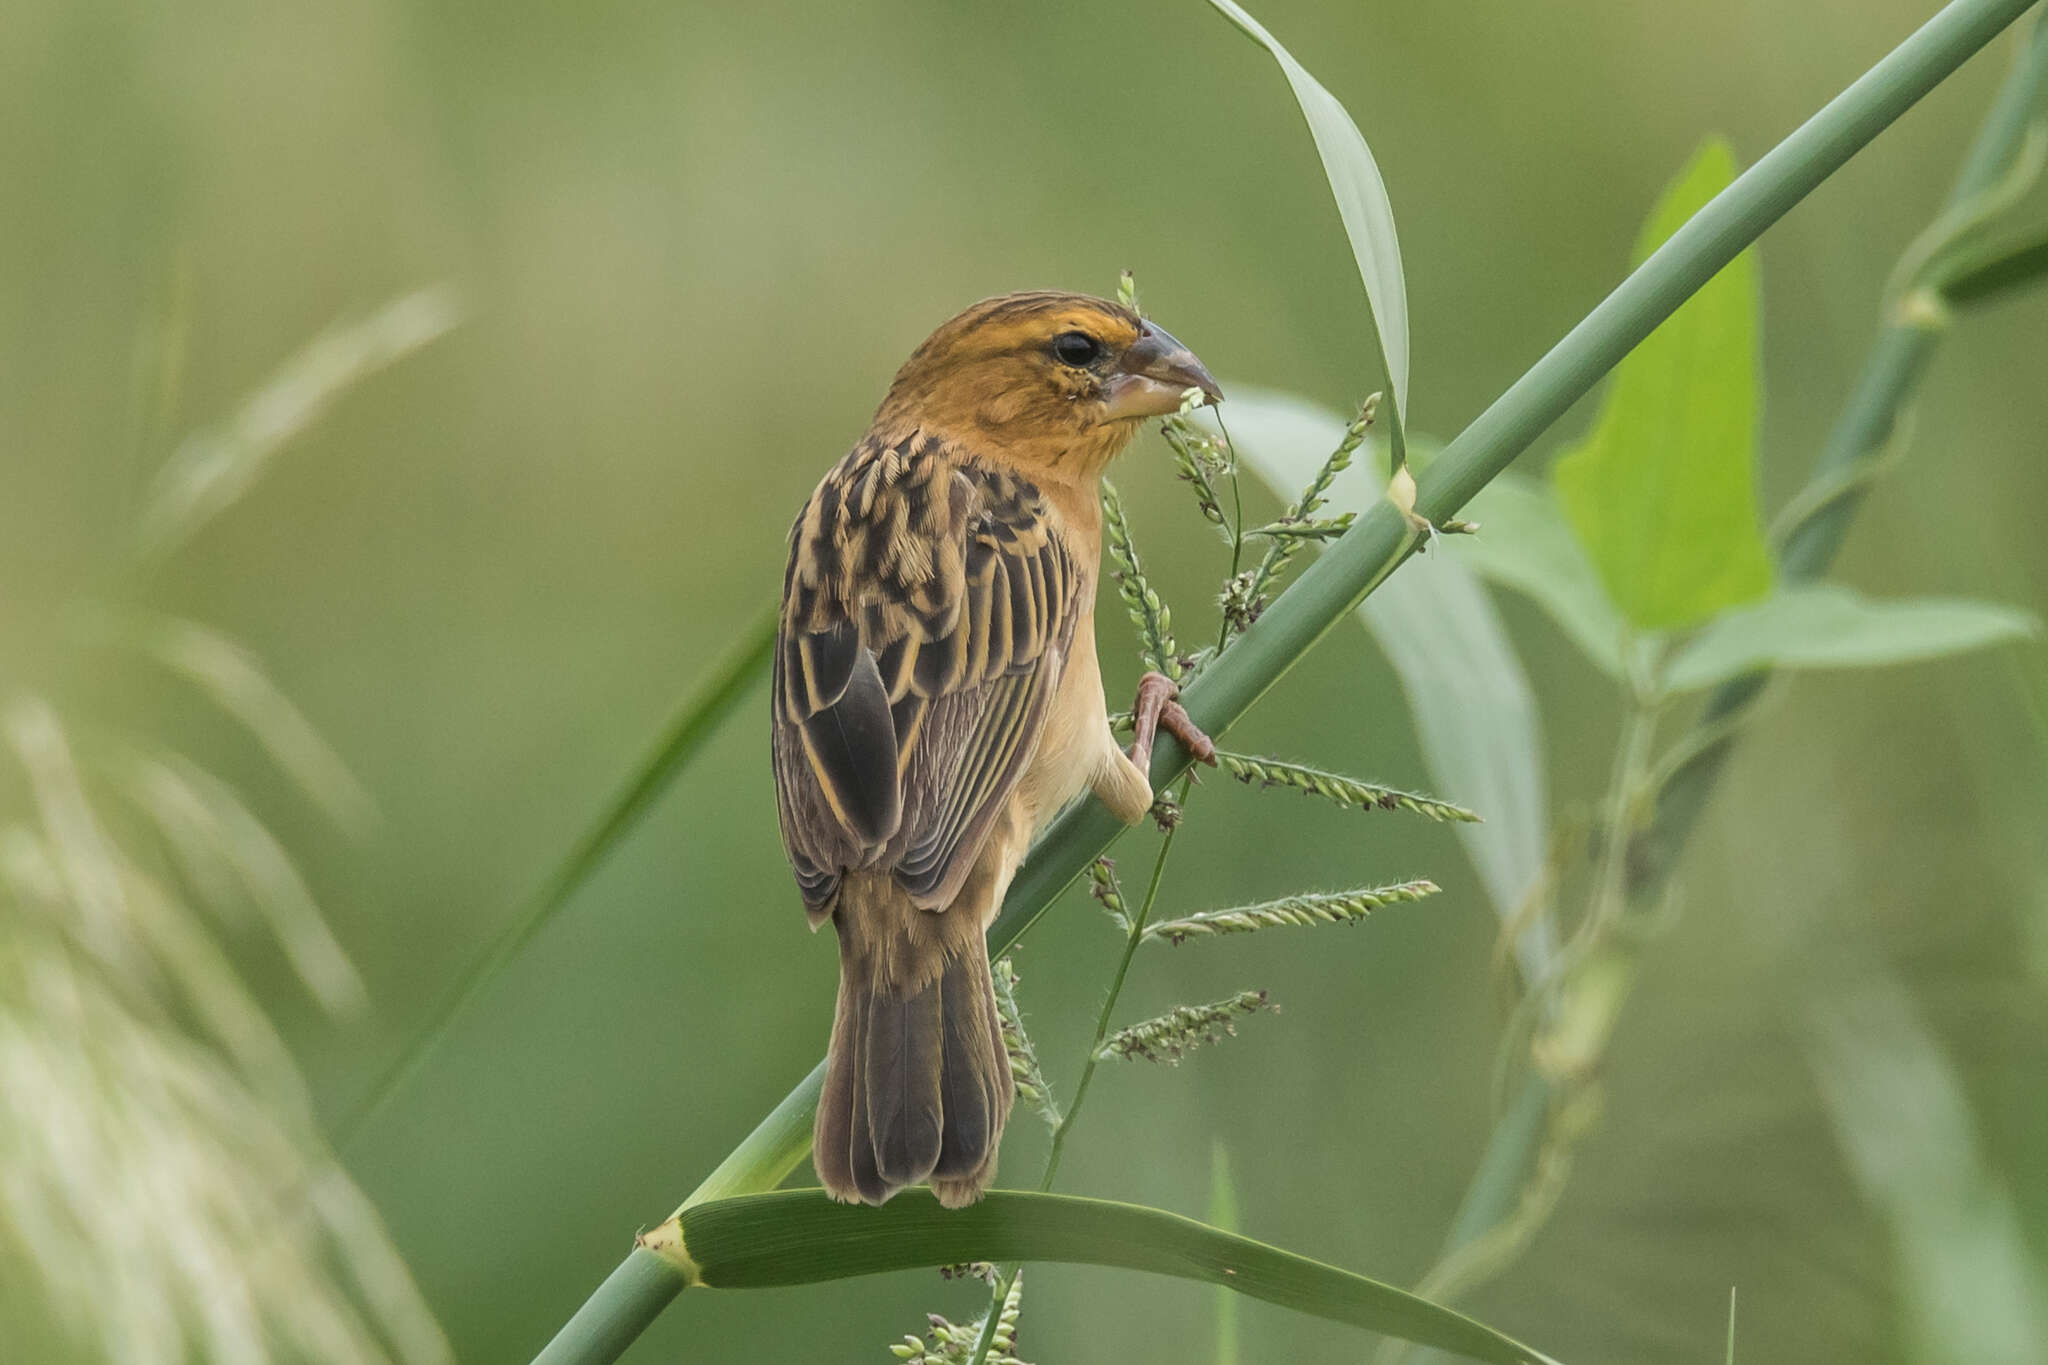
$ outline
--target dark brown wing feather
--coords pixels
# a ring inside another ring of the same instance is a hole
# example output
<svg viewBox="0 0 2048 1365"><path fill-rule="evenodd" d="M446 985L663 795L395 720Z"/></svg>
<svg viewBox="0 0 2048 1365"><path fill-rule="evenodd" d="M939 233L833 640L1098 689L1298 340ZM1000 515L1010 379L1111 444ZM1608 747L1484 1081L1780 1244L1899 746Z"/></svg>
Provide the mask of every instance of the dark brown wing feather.
<svg viewBox="0 0 2048 1365"><path fill-rule="evenodd" d="M806 903L815 914L828 910L842 873L851 868L887 865L916 903L931 908L949 904L1033 753L1069 649L1079 603L1074 562L1052 526L1046 502L1031 484L915 435L891 445L865 440L823 480L793 529L774 668L774 764L784 842Z"/></svg>

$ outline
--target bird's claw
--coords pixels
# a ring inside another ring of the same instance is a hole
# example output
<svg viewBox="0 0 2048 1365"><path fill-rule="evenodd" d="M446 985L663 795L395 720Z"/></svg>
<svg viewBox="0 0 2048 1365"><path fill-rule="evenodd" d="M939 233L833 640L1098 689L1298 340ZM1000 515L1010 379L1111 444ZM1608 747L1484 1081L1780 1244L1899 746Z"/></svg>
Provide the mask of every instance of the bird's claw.
<svg viewBox="0 0 2048 1365"><path fill-rule="evenodd" d="M1163 729L1181 743L1195 760L1214 766L1217 762L1215 746L1208 736L1197 727L1178 700L1179 688L1174 681L1159 672L1148 672L1139 681L1133 710L1137 733L1128 755L1141 770L1148 768L1157 731Z"/></svg>

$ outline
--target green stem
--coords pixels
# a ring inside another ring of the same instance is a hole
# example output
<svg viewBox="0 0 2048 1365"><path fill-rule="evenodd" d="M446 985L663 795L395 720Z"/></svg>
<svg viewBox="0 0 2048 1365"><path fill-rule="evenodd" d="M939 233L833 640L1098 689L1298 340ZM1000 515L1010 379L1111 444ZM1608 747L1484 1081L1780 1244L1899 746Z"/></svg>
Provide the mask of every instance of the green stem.
<svg viewBox="0 0 2048 1365"><path fill-rule="evenodd" d="M990 1307L985 1317L973 1351L970 1355L968 1365L984 1365L998 1329L1002 1309L1023 1266L1019 1264L1008 1268L994 1284Z"/></svg>
<svg viewBox="0 0 2048 1365"><path fill-rule="evenodd" d="M2034 0L1955 0L1736 180L1659 249L1439 455L1420 482L1417 510L1436 523L1455 513L1591 388L1629 351L1739 253L1865 145L2029 8ZM1182 699L1196 724L1219 737L1398 565L1415 543L1404 517L1384 500L1376 503L1245 632L1228 655L1190 684ZM1072 881L1123 832L1121 824L1098 802L1071 809L1053 825L1011 887L1004 910L990 930L992 957L1007 949ZM608 1280L585 1310L645 1322L673 1296L675 1288L617 1289ZM1190 758L1173 738L1164 735L1151 764L1155 791L1185 771ZM815 1104L820 1073L816 1071L783 1104L807 1110ZM617 1351L573 1350L547 1355L551 1362L615 1360ZM651 1310L638 1294L659 1294Z"/></svg>
<svg viewBox="0 0 2048 1365"><path fill-rule="evenodd" d="M1627 857L1650 759L1650 746L1654 736L1658 701L1632 687L1625 689L1622 725L1607 797L1607 809L1593 904L1588 914L1585 938L1590 946L1605 938L1624 913L1628 902L1626 878Z"/></svg>
<svg viewBox="0 0 2048 1365"><path fill-rule="evenodd" d="M1246 537L1242 504L1239 462L1235 447L1219 410L1214 414L1225 449L1228 453L1233 497L1233 514L1231 520L1232 543L1229 578L1234 581L1242 568L1242 556ZM1217 651L1219 655L1229 642L1230 630L1229 616L1225 615L1219 629Z"/></svg>
<svg viewBox="0 0 2048 1365"><path fill-rule="evenodd" d="M1040 1190L1050 1190L1059 1166L1067 1134L1082 1107L1099 1063L1101 1049L1108 1035L1113 1012L1135 954L1142 941L1144 928L1154 906L1177 829L1168 831L1162 841L1151 872L1146 894L1137 912L1131 919L1128 936L1098 1018L1096 1029L1073 1097L1060 1124L1054 1133L1040 1185ZM1181 795L1184 801L1188 791L1184 784Z"/></svg>
<svg viewBox="0 0 2048 1365"><path fill-rule="evenodd" d="M583 1362L610 1362L618 1360L637 1338L686 1286L684 1273L660 1254L636 1246L535 1358L532 1365L579 1365Z"/></svg>
<svg viewBox="0 0 2048 1365"><path fill-rule="evenodd" d="M1543 1131L1550 1106L1550 1087L1541 1074L1533 1071L1496 1129L1494 1141L1487 1147L1444 1245L1440 1261L1477 1238L1500 1220L1501 1212L1513 1205L1523 1184L1527 1154L1533 1150Z"/></svg>
<svg viewBox="0 0 2048 1365"><path fill-rule="evenodd" d="M1794 502L1819 489L1837 490L1836 495L1813 500L1812 509L1788 529L1781 544L1780 575L1789 582L1816 579L1832 560L1860 500L1860 480L1850 477L1860 466L1882 457L1939 337L1922 328L1892 324L1879 335L1806 487ZM1633 837L1625 865L1629 901L1652 899L1661 892L1721 770L1743 714L1763 688L1764 674L1731 681L1718 689L1678 748L1684 760L1653 788L1656 803L1650 822ZM1446 1250L1453 1251L1480 1235L1510 1211L1543 1126L1527 1119L1548 1113L1553 1096L1549 1080L1532 1070L1508 1114L1495 1129L1455 1222ZM2017 151L2048 81L2048 23L2037 23L1982 126L1942 213L1966 203L1995 183Z"/></svg>

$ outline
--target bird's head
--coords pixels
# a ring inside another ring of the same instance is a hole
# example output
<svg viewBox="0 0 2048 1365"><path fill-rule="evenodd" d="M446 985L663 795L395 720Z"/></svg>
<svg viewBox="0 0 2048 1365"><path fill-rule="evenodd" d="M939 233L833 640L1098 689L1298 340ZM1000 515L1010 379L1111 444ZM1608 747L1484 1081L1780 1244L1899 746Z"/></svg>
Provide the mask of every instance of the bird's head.
<svg viewBox="0 0 2048 1365"><path fill-rule="evenodd" d="M1174 337L1117 303L1080 294L1032 291L979 302L939 327L902 366L876 418L876 427L892 430L916 428L1010 462L1034 477L1092 480L1127 443L1143 420L1179 410L1188 389L1199 390L1207 403L1221 401L1220 389L1202 363Z"/></svg>

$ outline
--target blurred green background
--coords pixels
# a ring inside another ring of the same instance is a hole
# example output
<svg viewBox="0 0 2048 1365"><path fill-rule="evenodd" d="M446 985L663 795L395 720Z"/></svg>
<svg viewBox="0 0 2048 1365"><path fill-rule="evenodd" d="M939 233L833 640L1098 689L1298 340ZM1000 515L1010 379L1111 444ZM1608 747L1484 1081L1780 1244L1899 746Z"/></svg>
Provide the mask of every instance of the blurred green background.
<svg viewBox="0 0 2048 1365"><path fill-rule="evenodd" d="M323 1116L344 1116L578 834L685 688L776 592L788 518L864 424L895 366L935 323L974 298L1023 286L1107 290L1131 267L1149 308L1220 375L1350 405L1378 386L1361 291L1301 118L1269 61L1200 5L140 4L16 0L0 10L0 689L33 672L52 612L86 594L126 598L216 625L252 647L373 793L383 819L359 842L326 829L237 735L118 658L70 682L232 776L293 850L369 987L366 1013L330 1020L259 941L230 945L304 1065ZM1904 979L1962 1078L1984 1159L2048 1257L2048 750L2032 719L2045 675L2039 647L1886 672L1803 676L1782 689L1735 763L1681 872L1683 923L1653 946L1606 1071L1605 1107L1552 1224L1472 1311L1569 1362L1721 1359L1729 1286L1740 1287L1742 1360L1901 1360L1901 1277L1886 1227L1847 1169L1800 1044L1805 1010L1877 963ZM836 955L805 931L779 849L759 695L347 1156L465 1361L521 1359L816 1059L828 1031ZM1378 153L1400 220L1414 331L1413 428L1451 436L1604 294L1658 189L1710 130L1752 160L1927 17L1930 0L1335 4L1265 0L1257 13L1348 106ZM1062 1187L1202 1213L1214 1138L1230 1150L1246 1233L1401 1284L1429 1266L1487 1134L1499 1001L1486 976L1496 921L1445 829L1209 784L1165 887L1167 912L1426 873L1446 892L1351 931L1297 931L1146 955L1120 1014L1267 986L1287 1011L1175 1069L1111 1069L1070 1146ZM1926 380L1909 453L1864 512L1836 576L1872 591L1968 594L2044 606L2048 298L1973 314ZM1763 240L1766 506L1798 487L1872 335L1885 274L1935 210L2011 50L2010 36L1947 83ZM352 391L186 551L141 577L124 570L141 488L184 430L219 419L321 327L437 280L454 285L467 317L453 334ZM934 1311L972 1317L979 1290L922 1273L798 1290L686 1297L627 1359L871 1360ZM1428 789L1390 669L1347 627L1262 702L1236 743ZM1022 1352L1038 1362L1206 1359L1208 1290L1050 1266L1031 1273ZM1616 708L1605 684L1524 602L1501 604L1542 699L1556 804L1586 804L1604 782ZM1040 1052L1069 1085L1116 951L1100 914L1071 892L1018 955ZM1158 586L1189 621L1206 621L1218 561L1160 443L1147 436L1117 472ZM1246 1361L1359 1359L1356 1334L1249 1302ZM1038 1168L1043 1131L1020 1117L1004 1160L1013 1181ZM1137 671L1115 611L1103 615L1113 698ZM168 409L143 401L167 344L179 357ZM1528 461L1584 428L1575 413Z"/></svg>

